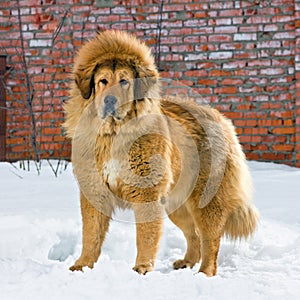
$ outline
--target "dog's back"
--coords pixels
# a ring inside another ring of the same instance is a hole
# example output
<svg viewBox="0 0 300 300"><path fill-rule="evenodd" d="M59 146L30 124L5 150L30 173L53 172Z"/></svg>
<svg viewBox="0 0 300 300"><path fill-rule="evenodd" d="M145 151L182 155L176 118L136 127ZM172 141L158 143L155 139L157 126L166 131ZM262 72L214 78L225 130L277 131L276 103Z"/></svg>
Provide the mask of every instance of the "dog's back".
<svg viewBox="0 0 300 300"><path fill-rule="evenodd" d="M199 175L190 198L193 199L193 207L205 210L207 214L214 213L213 207L218 207L218 210L222 210L228 214L224 229L224 233L232 239L245 238L249 237L254 231L256 227L258 219L258 213L255 207L251 204L252 192L252 183L245 157L236 135L232 122L216 110L206 105L198 105L192 101L183 101L178 98L168 98L162 102L162 111L169 118L174 120L184 127L186 133L193 137L194 141L197 146L198 153L190 153L187 149L184 154L190 157L195 154L199 156ZM177 131L170 130L173 140L179 141L185 138ZM189 177L186 184L189 185Z"/></svg>

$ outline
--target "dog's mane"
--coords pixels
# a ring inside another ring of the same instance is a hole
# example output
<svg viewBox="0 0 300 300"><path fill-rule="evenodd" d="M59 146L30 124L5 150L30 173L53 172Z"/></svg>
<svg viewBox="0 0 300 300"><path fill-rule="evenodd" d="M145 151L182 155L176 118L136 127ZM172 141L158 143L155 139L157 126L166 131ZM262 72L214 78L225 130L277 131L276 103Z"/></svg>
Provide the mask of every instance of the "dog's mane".
<svg viewBox="0 0 300 300"><path fill-rule="evenodd" d="M101 32L93 39L87 42L79 51L75 60L74 72L82 66L88 66L96 63L97 64L109 63L115 60L122 61L134 66L142 66L147 69L156 70L156 68L151 50L145 43L139 40L134 36L121 31L110 30Z"/></svg>

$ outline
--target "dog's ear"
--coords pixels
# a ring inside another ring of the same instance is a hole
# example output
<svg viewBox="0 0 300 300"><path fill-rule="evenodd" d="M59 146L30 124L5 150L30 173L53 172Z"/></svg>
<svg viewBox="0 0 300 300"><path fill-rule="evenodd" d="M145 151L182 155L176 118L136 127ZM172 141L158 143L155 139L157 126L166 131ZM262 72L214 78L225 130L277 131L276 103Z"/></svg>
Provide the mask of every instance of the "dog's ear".
<svg viewBox="0 0 300 300"><path fill-rule="evenodd" d="M157 71L156 68L151 69L149 68L139 66L139 67L135 69L135 73L134 94L134 99L137 100L141 100L146 97L150 89L156 84L157 84L159 76Z"/></svg>
<svg viewBox="0 0 300 300"><path fill-rule="evenodd" d="M94 81L94 77L96 70L97 66L93 65L88 67L79 66L75 71L74 73L75 81L80 91L83 98L88 99L89 99L92 94L94 91L95 85Z"/></svg>

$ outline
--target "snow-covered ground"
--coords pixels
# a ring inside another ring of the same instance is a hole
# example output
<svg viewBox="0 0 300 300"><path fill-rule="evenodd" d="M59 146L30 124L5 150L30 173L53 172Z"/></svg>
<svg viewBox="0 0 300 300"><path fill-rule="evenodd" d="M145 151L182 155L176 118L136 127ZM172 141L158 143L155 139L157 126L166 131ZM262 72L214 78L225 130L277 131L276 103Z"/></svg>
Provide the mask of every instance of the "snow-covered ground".
<svg viewBox="0 0 300 300"><path fill-rule="evenodd" d="M158 300L163 299L223 299L299 299L300 291L300 169L268 163L249 162L256 191L254 201L261 213L261 221L257 232L250 241L233 243L227 240L223 240L218 260L219 264L218 275L213 278L208 278L197 272L199 265L193 268L176 271L172 270L172 262L184 255L185 243L182 233L166 218L165 226L155 270L143 277L131 270L135 259L135 224L119 220L131 219L132 215L127 212L118 212L114 217L100 259L93 270L85 269L84 273L78 272L72 273L68 269L79 255L81 247L81 226L78 193L76 182L72 174L71 165L56 178L48 165L44 165L40 177L34 170L30 172L22 171L7 163L0 163L0 299L31 299L144 299Z"/></svg>

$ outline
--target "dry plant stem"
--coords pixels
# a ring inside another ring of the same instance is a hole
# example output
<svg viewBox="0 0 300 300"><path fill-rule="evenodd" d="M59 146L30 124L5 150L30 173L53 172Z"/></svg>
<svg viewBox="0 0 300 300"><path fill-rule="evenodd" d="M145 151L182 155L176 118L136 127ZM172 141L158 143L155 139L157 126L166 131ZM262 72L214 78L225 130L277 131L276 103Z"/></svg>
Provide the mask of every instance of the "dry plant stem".
<svg viewBox="0 0 300 300"><path fill-rule="evenodd" d="M36 122L33 110L33 107L34 89L31 83L28 71L25 55L24 40L23 36L22 23L20 9L19 0L18 1L18 17L19 27L21 46L22 54L21 52L22 58L22 62L23 64L26 81L27 96L26 97L26 103L28 107L30 116L31 118L32 131L31 138L31 145L33 149L35 161L38 162L40 158L39 157L38 148L37 150L36 133ZM38 174L40 172L37 167Z"/></svg>

